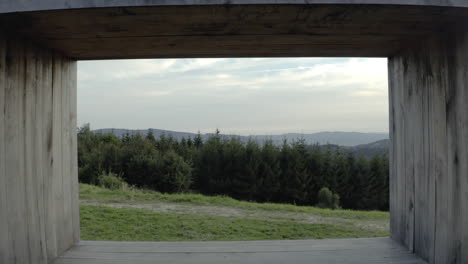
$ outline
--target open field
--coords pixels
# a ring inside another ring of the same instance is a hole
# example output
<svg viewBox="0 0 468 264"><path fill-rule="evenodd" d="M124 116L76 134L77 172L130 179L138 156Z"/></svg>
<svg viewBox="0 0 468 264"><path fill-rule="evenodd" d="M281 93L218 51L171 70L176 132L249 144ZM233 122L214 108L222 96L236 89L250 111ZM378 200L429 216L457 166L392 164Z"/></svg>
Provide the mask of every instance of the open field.
<svg viewBox="0 0 468 264"><path fill-rule="evenodd" d="M82 239L87 240L163 241L198 241L287 239L344 238L388 236L389 227L388 222L389 216L388 212L368 211L337 210L321 209L316 207L261 203L238 201L228 197L212 197L195 194L163 194L151 191L134 189L113 191L90 185L80 184Z"/></svg>

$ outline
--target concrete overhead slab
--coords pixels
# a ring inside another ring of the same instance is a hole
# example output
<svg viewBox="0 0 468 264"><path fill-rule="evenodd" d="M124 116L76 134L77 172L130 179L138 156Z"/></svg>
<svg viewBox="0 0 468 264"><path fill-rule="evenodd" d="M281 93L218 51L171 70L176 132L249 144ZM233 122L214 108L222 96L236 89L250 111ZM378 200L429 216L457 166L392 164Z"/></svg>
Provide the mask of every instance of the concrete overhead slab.
<svg viewBox="0 0 468 264"><path fill-rule="evenodd" d="M179 6L202 5L244 5L267 4L297 4L301 5L326 4L338 4L393 5L437 6L448 7L468 7L468 1L464 0L118 0L114 1L106 0L3 0L0 4L0 13L52 10L63 9L92 8L117 7L156 6Z"/></svg>
<svg viewBox="0 0 468 264"><path fill-rule="evenodd" d="M37 45L55 50L69 58L80 60L154 58L215 58L238 57L389 57L408 47L415 46L426 38L465 24L468 17L468 8L456 8L452 6L468 6L468 1L415 1L363 0L359 1L343 0L276 0L259 0L255 1L237 0L228 1L188 0L159 1L155 0L83 1L47 1L1 1L0 10L11 13L0 14L0 28L8 33L25 39ZM46 10L37 12L11 12L19 10Z"/></svg>

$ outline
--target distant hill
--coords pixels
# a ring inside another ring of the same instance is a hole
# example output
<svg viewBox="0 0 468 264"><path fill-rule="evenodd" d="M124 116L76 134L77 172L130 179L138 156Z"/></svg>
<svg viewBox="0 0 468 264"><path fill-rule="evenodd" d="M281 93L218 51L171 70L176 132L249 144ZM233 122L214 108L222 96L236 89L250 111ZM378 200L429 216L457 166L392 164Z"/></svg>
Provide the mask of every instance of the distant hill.
<svg viewBox="0 0 468 264"><path fill-rule="evenodd" d="M371 133L349 132L319 132L309 134L291 133L276 135L256 135L248 136L226 135L221 135L228 137L237 136L241 141L246 142L250 139L252 139L260 143L264 142L266 140L271 140L276 144L281 144L285 138L290 142L300 139L304 139L307 144L315 144L324 145L328 144L335 145L352 147L356 146L360 146L360 151L367 149L366 144L375 143L388 139L388 133ZM107 129L99 129L92 131L98 134L104 134L111 133L119 137L126 135L124 134L134 135L138 134L143 135L147 135L151 131L157 139L162 135L171 136L175 139L180 140L183 138L193 138L197 135L195 133L181 132L157 129L149 129L139 130L123 129L109 128ZM214 134L201 134L202 138L206 139ZM367 147L372 148L379 149L377 145L376 146L370 145Z"/></svg>
<svg viewBox="0 0 468 264"><path fill-rule="evenodd" d="M319 145L320 148L325 151L326 150L336 151L339 150L343 151L346 153L353 153L356 157L363 156L367 158L371 158L375 155L387 155L389 152L389 139L385 139L365 144L354 146L343 146L332 144ZM311 149L314 146L310 145Z"/></svg>
<svg viewBox="0 0 468 264"><path fill-rule="evenodd" d="M359 155L363 155L367 157L369 157L377 154L381 155L390 153L389 152L389 146L390 142L389 139L383 139L385 140L380 140L372 143L359 145L352 148L351 147L351 152L352 152L359 156Z"/></svg>

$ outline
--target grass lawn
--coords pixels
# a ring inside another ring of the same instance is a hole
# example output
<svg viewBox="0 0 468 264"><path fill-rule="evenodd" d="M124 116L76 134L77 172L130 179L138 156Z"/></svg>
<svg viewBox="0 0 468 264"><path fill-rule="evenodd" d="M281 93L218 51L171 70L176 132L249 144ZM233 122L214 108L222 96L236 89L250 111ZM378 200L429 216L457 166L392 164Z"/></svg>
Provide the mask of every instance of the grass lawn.
<svg viewBox="0 0 468 264"><path fill-rule="evenodd" d="M146 241L212 241L298 239L343 238L371 237L388 236L389 212L320 209L315 207L283 204L260 203L240 201L228 197L218 196L207 196L196 194L163 194L153 191L134 189L113 191L90 185L80 184L81 216L81 240Z"/></svg>
<svg viewBox="0 0 468 264"><path fill-rule="evenodd" d="M389 220L389 212L375 211L337 210L325 209L309 206L299 206L288 204L260 203L241 201L225 196L208 196L197 194L165 194L153 191L137 189L121 190L110 190L87 184L80 184L80 199L101 202L121 203L136 202L161 202L178 203L194 205L202 205L223 206L243 209L264 210L290 212L309 213L327 217L336 217L345 219L366 220Z"/></svg>
<svg viewBox="0 0 468 264"><path fill-rule="evenodd" d="M297 223L293 221L272 221L216 216L205 216L168 213L157 213L140 209L114 208L102 206L81 206L81 239L86 240L140 241L210 241L255 240L298 239L343 238L386 236L387 232L374 232L349 226L349 227L330 224L313 224Z"/></svg>

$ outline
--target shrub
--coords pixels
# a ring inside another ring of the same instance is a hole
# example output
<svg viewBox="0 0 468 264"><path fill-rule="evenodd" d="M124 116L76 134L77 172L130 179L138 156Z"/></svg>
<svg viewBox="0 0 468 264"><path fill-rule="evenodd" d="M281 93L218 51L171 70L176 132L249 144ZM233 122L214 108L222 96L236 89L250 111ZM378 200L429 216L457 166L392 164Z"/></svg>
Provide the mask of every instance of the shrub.
<svg viewBox="0 0 468 264"><path fill-rule="evenodd" d="M111 172L107 173L102 173L98 178L98 182L100 187L106 188L112 190L123 190L128 188L128 184L119 176L114 173Z"/></svg>
<svg viewBox="0 0 468 264"><path fill-rule="evenodd" d="M340 207L339 203L340 199L340 197L336 192L334 195L333 193L333 198L332 203L333 201L333 208L331 209L339 209Z"/></svg>
<svg viewBox="0 0 468 264"><path fill-rule="evenodd" d="M171 150L165 154L163 160L162 171L164 179L164 185L162 189L163 192L187 192L192 184L192 168L189 163L185 162L183 158L173 151Z"/></svg>
<svg viewBox="0 0 468 264"><path fill-rule="evenodd" d="M320 207L325 208L329 208L333 202L333 194L327 187L323 187L323 188L319 190L317 199L318 203L317 206Z"/></svg>
<svg viewBox="0 0 468 264"><path fill-rule="evenodd" d="M321 208L338 209L339 207L339 200L340 198L338 194L333 194L327 187L323 187L318 193L318 197L317 198L318 202L317 206Z"/></svg>

